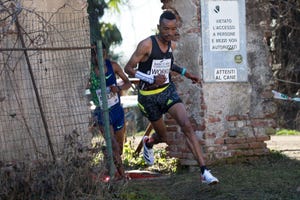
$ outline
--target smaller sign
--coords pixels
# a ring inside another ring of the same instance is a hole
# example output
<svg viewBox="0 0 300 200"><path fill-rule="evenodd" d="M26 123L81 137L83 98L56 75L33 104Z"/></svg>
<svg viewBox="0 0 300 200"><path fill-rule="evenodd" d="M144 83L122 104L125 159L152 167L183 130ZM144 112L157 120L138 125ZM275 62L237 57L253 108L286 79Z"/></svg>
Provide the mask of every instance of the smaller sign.
<svg viewBox="0 0 300 200"><path fill-rule="evenodd" d="M239 64L243 62L243 56L239 54L240 55L235 55L234 58L235 63Z"/></svg>
<svg viewBox="0 0 300 200"><path fill-rule="evenodd" d="M235 68L216 68L215 71L215 80L218 81L226 82L227 81L237 81L237 69Z"/></svg>

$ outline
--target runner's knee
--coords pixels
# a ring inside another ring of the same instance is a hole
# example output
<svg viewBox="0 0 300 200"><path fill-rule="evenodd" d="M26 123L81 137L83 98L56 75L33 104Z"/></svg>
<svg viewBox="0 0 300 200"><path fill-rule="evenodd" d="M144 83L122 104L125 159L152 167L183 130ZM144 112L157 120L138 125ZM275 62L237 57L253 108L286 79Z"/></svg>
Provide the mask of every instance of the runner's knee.
<svg viewBox="0 0 300 200"><path fill-rule="evenodd" d="M193 129L191 124L189 120L190 119L184 119L186 120L181 120L183 121L179 122L179 125L184 133L187 133L192 131Z"/></svg>

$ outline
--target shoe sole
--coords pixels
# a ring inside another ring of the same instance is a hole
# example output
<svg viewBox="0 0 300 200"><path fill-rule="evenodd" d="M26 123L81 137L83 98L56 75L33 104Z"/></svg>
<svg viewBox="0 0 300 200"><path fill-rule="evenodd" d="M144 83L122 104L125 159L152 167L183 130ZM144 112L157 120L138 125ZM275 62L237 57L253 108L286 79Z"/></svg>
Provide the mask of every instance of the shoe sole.
<svg viewBox="0 0 300 200"><path fill-rule="evenodd" d="M154 163L155 162L151 162L149 158L149 155L144 153L143 154L144 159L148 165L153 165ZM144 149L144 151L145 151L145 150Z"/></svg>
<svg viewBox="0 0 300 200"><path fill-rule="evenodd" d="M146 147L144 140L145 142L145 138L143 138L143 155L145 162L146 160L147 165L149 165L150 166L154 164L154 160L152 163L151 160L149 159L149 155L148 152L146 155L145 153L145 149L149 149ZM147 153L148 151L149 150L146 150Z"/></svg>
<svg viewBox="0 0 300 200"><path fill-rule="evenodd" d="M208 184L209 186L216 185L220 182L217 181L214 181Z"/></svg>

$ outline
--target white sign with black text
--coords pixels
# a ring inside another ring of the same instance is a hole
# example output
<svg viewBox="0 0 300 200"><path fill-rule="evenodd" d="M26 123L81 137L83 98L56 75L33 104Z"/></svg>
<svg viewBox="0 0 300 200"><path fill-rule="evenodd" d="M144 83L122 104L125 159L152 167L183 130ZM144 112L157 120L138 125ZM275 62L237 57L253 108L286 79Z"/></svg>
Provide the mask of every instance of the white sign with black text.
<svg viewBox="0 0 300 200"><path fill-rule="evenodd" d="M246 4L245 0L201 0L201 19L202 43L203 65L203 78L204 82L244 82L248 81L247 52L246 21Z"/></svg>
<svg viewBox="0 0 300 200"><path fill-rule="evenodd" d="M211 38L210 45L210 51L236 51L240 49L239 26L238 1L211 1L208 3L209 13L209 20L210 40Z"/></svg>
<svg viewBox="0 0 300 200"><path fill-rule="evenodd" d="M237 69L235 68L219 68L215 69L215 80L218 81L226 82L227 81L236 81L237 79Z"/></svg>

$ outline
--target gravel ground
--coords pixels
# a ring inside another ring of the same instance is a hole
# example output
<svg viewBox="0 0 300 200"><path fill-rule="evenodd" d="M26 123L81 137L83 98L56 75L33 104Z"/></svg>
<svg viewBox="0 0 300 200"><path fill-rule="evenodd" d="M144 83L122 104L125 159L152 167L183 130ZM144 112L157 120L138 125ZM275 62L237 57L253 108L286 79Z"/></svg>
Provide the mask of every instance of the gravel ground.
<svg viewBox="0 0 300 200"><path fill-rule="evenodd" d="M266 140L267 146L267 147L271 149L271 150L275 150L279 151L292 158L297 158L295 159L300 160L300 136L271 136L271 140L267 141Z"/></svg>

